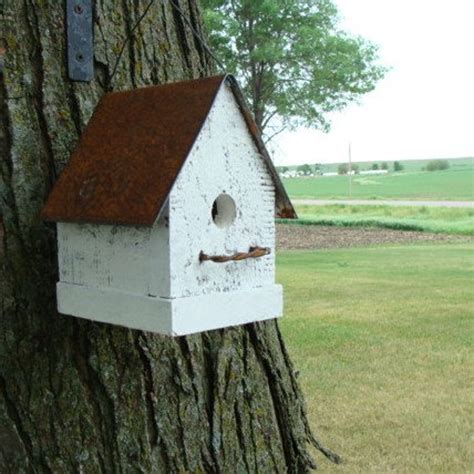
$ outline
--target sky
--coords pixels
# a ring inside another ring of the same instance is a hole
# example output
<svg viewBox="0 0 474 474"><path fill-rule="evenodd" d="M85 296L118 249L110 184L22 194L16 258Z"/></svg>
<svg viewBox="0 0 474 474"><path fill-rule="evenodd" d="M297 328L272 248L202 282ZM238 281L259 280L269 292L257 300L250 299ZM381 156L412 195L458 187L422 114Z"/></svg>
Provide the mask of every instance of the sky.
<svg viewBox="0 0 474 474"><path fill-rule="evenodd" d="M474 0L343 0L334 0L341 15L341 28L370 40L379 46L380 62L392 69L373 91L363 96L359 104L352 104L343 111L331 114L332 130L328 133L307 129L281 133L270 146L275 165L288 165L347 161L349 142L353 161L383 161L474 156Z"/></svg>

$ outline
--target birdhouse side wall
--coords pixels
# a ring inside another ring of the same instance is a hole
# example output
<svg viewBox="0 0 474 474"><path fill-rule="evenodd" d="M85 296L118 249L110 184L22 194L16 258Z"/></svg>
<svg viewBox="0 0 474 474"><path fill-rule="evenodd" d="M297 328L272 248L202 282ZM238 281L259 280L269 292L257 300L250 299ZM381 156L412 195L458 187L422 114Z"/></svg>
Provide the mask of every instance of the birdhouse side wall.
<svg viewBox="0 0 474 474"><path fill-rule="evenodd" d="M150 282L149 291L149 295L168 298L170 295L170 247L169 224L169 207L167 202L157 221L151 230L150 236L149 255Z"/></svg>
<svg viewBox="0 0 474 474"><path fill-rule="evenodd" d="M116 225L83 224L71 223L58 223L58 253L60 282L105 290L115 290L125 293L154 296L169 293L169 280L168 276L169 254L166 222L163 216L155 225L153 233L151 228ZM160 272L155 271L160 268Z"/></svg>
<svg viewBox="0 0 474 474"><path fill-rule="evenodd" d="M174 298L249 289L275 284L275 227L274 223L275 191L274 184L265 164L257 149L239 109L232 92L228 86L223 85L184 166L169 196L170 254L170 296ZM256 259L250 259L225 263L199 262L199 255L201 251L209 255L230 255L236 252L247 252L252 246L269 247L272 254ZM230 225L218 226L212 217L213 203L221 195L229 196L235 202L235 219Z"/></svg>

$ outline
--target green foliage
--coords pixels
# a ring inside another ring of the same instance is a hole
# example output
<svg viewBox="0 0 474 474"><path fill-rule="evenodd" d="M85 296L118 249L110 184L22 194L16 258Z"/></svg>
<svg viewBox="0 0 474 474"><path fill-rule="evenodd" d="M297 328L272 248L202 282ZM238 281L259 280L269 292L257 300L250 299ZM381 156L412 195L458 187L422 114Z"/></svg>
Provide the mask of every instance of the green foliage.
<svg viewBox="0 0 474 474"><path fill-rule="evenodd" d="M384 170L388 170L389 168L388 163L386 162L382 162L380 166L381 169Z"/></svg>
<svg viewBox="0 0 474 474"><path fill-rule="evenodd" d="M347 163L342 163L338 165L337 172L340 175L346 175L348 172L348 167Z"/></svg>
<svg viewBox="0 0 474 474"><path fill-rule="evenodd" d="M277 167L277 171L282 174L287 172L288 170L289 172L289 168L285 166L279 166L281 167Z"/></svg>
<svg viewBox="0 0 474 474"><path fill-rule="evenodd" d="M474 172L474 157L450 158L439 157L438 159L445 159L448 161L450 170L463 170L467 173L471 173ZM410 159L408 160L399 160L398 163L402 166L404 171L411 172L417 172L422 171L422 169L430 160L427 159L423 160L414 160ZM337 172L337 167L340 162L338 163L324 163L320 165L323 172ZM372 164L375 162L380 163L376 160L374 161L358 161L356 162L362 169L367 170L371 169ZM290 169L296 168L296 166L289 166Z"/></svg>
<svg viewBox="0 0 474 474"><path fill-rule="evenodd" d="M430 160L426 166L426 170L429 171L436 171L445 170L449 168L449 162L446 160Z"/></svg>
<svg viewBox="0 0 474 474"><path fill-rule="evenodd" d="M371 169L374 170L378 170L379 168L379 167L378 163L373 163Z"/></svg>
<svg viewBox="0 0 474 474"><path fill-rule="evenodd" d="M309 164L304 164L299 166L298 165L297 171L301 172L305 175L310 175L314 172Z"/></svg>
<svg viewBox="0 0 474 474"><path fill-rule="evenodd" d="M402 171L404 168L402 164L398 161L394 161L393 165L393 169L395 172Z"/></svg>
<svg viewBox="0 0 474 474"><path fill-rule="evenodd" d="M359 199L404 199L427 200L473 200L473 183L474 170L472 166L456 166L452 164L450 169L434 173L422 172L409 172L407 164L405 173L367 176L363 175L354 176L352 182L352 197ZM287 191L292 198L325 199L348 198L348 191L347 178L343 176L332 176L309 179L301 179L295 178L282 180Z"/></svg>
<svg viewBox="0 0 474 474"><path fill-rule="evenodd" d="M474 211L469 208L453 208L416 206L362 205L352 205L334 204L321 206L297 205L296 209L300 220L290 220L289 223L298 223L306 225L324 225L348 227L369 227L386 228L398 230L414 230L430 232L456 234L474 236Z"/></svg>
<svg viewBox="0 0 474 474"><path fill-rule="evenodd" d="M326 117L328 112L341 109L362 95L374 89L376 82L384 76L386 69L379 65L376 46L360 37L350 35L338 28L338 12L332 0L200 0L204 10L204 21L208 31L211 46L223 61L228 71L237 74L247 98L250 103L258 126L270 136L278 124L278 130L302 125L326 130L330 127Z"/></svg>

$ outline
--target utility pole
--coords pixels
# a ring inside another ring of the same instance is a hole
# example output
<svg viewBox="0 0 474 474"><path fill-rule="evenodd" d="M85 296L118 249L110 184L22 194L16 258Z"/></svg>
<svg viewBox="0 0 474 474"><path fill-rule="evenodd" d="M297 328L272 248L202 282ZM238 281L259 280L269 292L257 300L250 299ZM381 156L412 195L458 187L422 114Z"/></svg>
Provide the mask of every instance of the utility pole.
<svg viewBox="0 0 474 474"><path fill-rule="evenodd" d="M353 197L352 196L352 167L351 148L351 143L349 140L348 151L348 166L349 186L349 198Z"/></svg>

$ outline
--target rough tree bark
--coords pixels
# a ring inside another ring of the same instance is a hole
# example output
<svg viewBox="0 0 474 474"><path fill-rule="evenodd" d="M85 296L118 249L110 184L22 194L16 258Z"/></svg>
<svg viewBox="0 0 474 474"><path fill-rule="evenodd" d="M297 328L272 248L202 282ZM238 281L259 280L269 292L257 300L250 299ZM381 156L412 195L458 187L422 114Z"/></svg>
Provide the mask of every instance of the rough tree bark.
<svg viewBox="0 0 474 474"><path fill-rule="evenodd" d="M0 368L0 472L305 472L314 466L308 448L311 443L325 452L311 434L301 393L276 322L256 324L174 339L58 315L55 309L56 255L54 226L42 224L38 215L48 192L60 172L102 93L206 75L212 70L208 57L189 27L200 30L199 10L193 0L174 0L187 19L167 0L123 0L119 1L95 0L94 28L95 78L91 83L74 83L68 80L65 68L65 41L63 1L53 0L2 0L2 45L4 53L0 87L1 122L0 127ZM150 8L137 29L133 28L146 8Z"/></svg>

